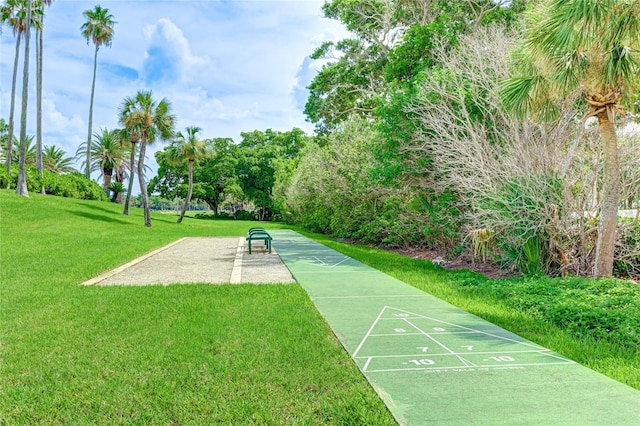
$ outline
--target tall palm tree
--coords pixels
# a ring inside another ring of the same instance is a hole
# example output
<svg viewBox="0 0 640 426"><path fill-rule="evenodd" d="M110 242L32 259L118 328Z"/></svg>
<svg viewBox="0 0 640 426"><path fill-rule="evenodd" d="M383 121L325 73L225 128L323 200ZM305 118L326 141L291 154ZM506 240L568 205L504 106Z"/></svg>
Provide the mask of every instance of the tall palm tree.
<svg viewBox="0 0 640 426"><path fill-rule="evenodd" d="M21 40L25 30L26 0L7 0L0 8L0 17L3 23L7 23L11 28L16 38L16 45L13 69L9 121L8 125L7 150L7 155L5 160L8 174L11 175L11 170L14 134L14 123L15 105L17 74L19 62Z"/></svg>
<svg viewBox="0 0 640 426"><path fill-rule="evenodd" d="M601 199L594 276L610 276L612 272L620 187L620 176L615 117L624 107L633 108L633 96L637 94L640 87L640 0L618 0L596 1L572 0L546 0L530 15L525 37L525 43L518 57L521 61L520 75L508 80L503 87L505 105L521 114L536 112L543 115L553 112L553 101L580 89L588 108L585 118L594 117L598 120L602 144L603 164Z"/></svg>
<svg viewBox="0 0 640 426"><path fill-rule="evenodd" d="M76 169L72 166L74 159L71 157L66 157L66 152L52 144L51 146L45 146L42 155L42 162L44 168L55 173L65 173L76 172Z"/></svg>
<svg viewBox="0 0 640 426"><path fill-rule="evenodd" d="M183 219L192 196L193 190L193 166L195 161L206 156L207 152L207 146L205 141L199 140L197 136L201 128L193 126L186 128L186 134L178 132L175 139L168 148L169 160L176 165L188 164L188 188L187 195L184 201L182 209L178 219L176 223L181 223Z"/></svg>
<svg viewBox="0 0 640 426"><path fill-rule="evenodd" d="M151 222L147 189L144 177L144 164L147 145L153 143L158 139L167 140L173 137L174 133L173 129L175 118L171 113L171 103L164 98L158 102L154 100L151 91L140 90L134 97L127 97L121 106L119 114L121 123L134 134L139 135L140 147L137 169L144 214L145 226L150 227ZM130 190L126 198L130 197Z"/></svg>
<svg viewBox="0 0 640 426"><path fill-rule="evenodd" d="M53 0L39 0L37 8L37 18L38 24L36 27L38 38L36 45L36 61L37 65L36 82L36 139L37 155L36 166L41 175L43 174L42 125L42 89L43 67L43 46L44 12L44 6L50 6ZM44 187L42 187L41 192L45 193Z"/></svg>
<svg viewBox="0 0 640 426"><path fill-rule="evenodd" d="M21 123L20 134L19 167L18 179L16 186L16 194L29 197L27 183L25 162L26 158L26 141L27 137L26 133L27 117L28 95L29 70L30 36L30 29L31 25L25 25L24 35L25 41L24 52L23 74L22 91L21 114L20 125ZM31 0L27 0L25 23L31 23L32 5Z"/></svg>
<svg viewBox="0 0 640 426"><path fill-rule="evenodd" d="M82 13L88 19L81 27L82 34L86 39L88 44L91 40L95 46L93 75L88 123L88 127L87 146L91 146L93 109L97 64L97 57L99 48L103 45L110 47L113 39L115 22L108 9L96 5L93 10L87 10ZM90 161L90 150L87 150L85 173L86 177L90 178L90 171L89 167Z"/></svg>
<svg viewBox="0 0 640 426"><path fill-rule="evenodd" d="M139 124L134 116L130 112L131 108L135 105L136 101L134 97L125 97L119 109L119 121L124 126L120 131L120 137L121 143L127 141L129 148L130 159L129 166L129 178L124 207L123 214L128 216L135 173L135 162L137 145L140 140L140 135Z"/></svg>

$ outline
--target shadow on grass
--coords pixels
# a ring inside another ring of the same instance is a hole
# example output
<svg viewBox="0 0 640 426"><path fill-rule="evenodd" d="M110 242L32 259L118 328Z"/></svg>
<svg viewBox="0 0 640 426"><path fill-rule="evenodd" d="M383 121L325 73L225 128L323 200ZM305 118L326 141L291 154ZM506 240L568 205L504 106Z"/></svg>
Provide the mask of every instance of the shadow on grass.
<svg viewBox="0 0 640 426"><path fill-rule="evenodd" d="M116 223L130 225L130 222L124 220L118 219L112 216L108 216L103 214L97 214L86 212L70 210L69 211L71 214L93 220L111 223ZM113 215L113 212L109 211L107 212Z"/></svg>

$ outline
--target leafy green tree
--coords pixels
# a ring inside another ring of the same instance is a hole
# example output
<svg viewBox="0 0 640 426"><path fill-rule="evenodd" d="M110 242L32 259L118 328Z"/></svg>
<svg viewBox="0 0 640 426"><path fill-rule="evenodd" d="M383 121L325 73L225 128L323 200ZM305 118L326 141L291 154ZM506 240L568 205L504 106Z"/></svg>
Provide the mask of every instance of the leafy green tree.
<svg viewBox="0 0 640 426"><path fill-rule="evenodd" d="M42 158L43 168L58 174L76 172L78 171L72 165L74 160L73 157L67 157L64 151L54 145L49 146L45 146L43 152Z"/></svg>
<svg viewBox="0 0 640 426"><path fill-rule="evenodd" d="M239 184L246 198L255 204L259 209L260 220L264 220L274 213L273 189L275 182L275 176L278 165L278 159L296 157L306 141L305 133L298 129L294 129L289 132L280 132L269 129L264 132L257 131L241 133L242 139L237 149L238 161L236 172Z"/></svg>
<svg viewBox="0 0 640 426"><path fill-rule="evenodd" d="M204 140L209 155L193 162L193 191L192 198L206 203L213 211L218 216L220 206L225 196L234 197L238 199L242 199L242 192L238 184L235 172L237 162L236 147L231 138L216 138ZM187 165L183 163L176 163L171 160L170 153L166 150L156 152L156 160L159 166L157 176L152 179L149 186L151 192L157 191L165 199L185 198L188 188L185 188L184 181L188 174Z"/></svg>
<svg viewBox="0 0 640 426"><path fill-rule="evenodd" d="M553 117L557 101L567 97L580 90L588 109L585 118L594 117L598 120L602 143L603 165L600 213L594 272L595 277L611 276L613 266L620 187L620 171L615 116L626 108L633 109L640 86L640 1L617 0L597 1L571 0L543 1L529 16L525 36L525 42L517 57L519 65L518 75L506 81L503 88L505 102L508 107L521 115L530 114L546 117Z"/></svg>
<svg viewBox="0 0 640 426"><path fill-rule="evenodd" d="M92 41L95 47L94 56L94 64L89 113L88 124L88 128L87 145L91 147L93 110L97 64L97 57L99 48L104 45L110 47L113 39L115 22L108 9L96 5L93 10L87 10L82 13L87 20L81 27L82 34L88 42ZM86 151L85 173L86 177L90 178L90 149Z"/></svg>
<svg viewBox="0 0 640 426"><path fill-rule="evenodd" d="M178 132L175 139L167 149L168 156L171 162L178 165L187 164L188 172L188 190L177 222L181 224L191 199L193 188L194 163L207 155L207 147L205 142L198 139L198 134L202 129L196 126L186 127L186 133Z"/></svg>
<svg viewBox="0 0 640 426"><path fill-rule="evenodd" d="M139 90L134 97L126 97L121 106L119 114L121 123L128 129L132 145L134 138L139 137L140 147L137 170L144 216L145 226L150 227L151 223L147 190L144 175L144 166L146 147L159 139L168 140L174 136L174 128L175 117L171 112L171 103L164 98L159 101L154 100L152 91ZM128 199L131 191L128 191Z"/></svg>
<svg viewBox="0 0 640 426"><path fill-rule="evenodd" d="M478 26L497 21L504 22L515 20L514 12L523 1L510 2L508 9L503 2L487 0L464 1L402 0L331 0L322 5L325 17L341 21L351 33L351 37L336 43L324 43L311 55L311 59L323 59L328 62L308 86L310 93L304 112L320 133L330 131L338 124L353 117L373 117L377 106L385 101L398 82L408 81L430 64L430 49L438 39L454 40L456 33L472 30Z"/></svg>

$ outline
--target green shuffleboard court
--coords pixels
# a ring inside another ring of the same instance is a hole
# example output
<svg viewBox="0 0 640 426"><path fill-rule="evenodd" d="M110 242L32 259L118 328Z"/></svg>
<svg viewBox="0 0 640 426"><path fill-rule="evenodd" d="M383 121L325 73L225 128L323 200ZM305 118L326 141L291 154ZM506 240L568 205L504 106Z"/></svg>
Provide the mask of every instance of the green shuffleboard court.
<svg viewBox="0 0 640 426"><path fill-rule="evenodd" d="M274 246L294 277L306 291L349 353L400 424L415 425L640 425L640 392L585 367L346 256L292 231L272 231Z"/></svg>

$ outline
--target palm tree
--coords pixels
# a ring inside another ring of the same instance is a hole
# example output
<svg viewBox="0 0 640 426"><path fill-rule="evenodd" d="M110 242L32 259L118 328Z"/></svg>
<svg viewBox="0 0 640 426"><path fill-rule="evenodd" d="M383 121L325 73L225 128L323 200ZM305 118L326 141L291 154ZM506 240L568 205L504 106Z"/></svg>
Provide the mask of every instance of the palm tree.
<svg viewBox="0 0 640 426"><path fill-rule="evenodd" d="M136 139L140 141L137 170L145 221L145 226L150 227L151 223L149 208L149 203L144 175L144 163L147 144L151 144L158 139L166 140L172 138L174 133L173 128L175 118L171 113L171 106L169 101L164 98L158 102L154 100L151 91L139 90L135 96L125 98L119 112L120 121L129 131L131 135L135 135ZM127 199L130 199L131 189L127 194ZM132 166L134 155L132 152ZM131 174L133 180L133 167ZM136 144L131 139L132 145Z"/></svg>
<svg viewBox="0 0 640 426"><path fill-rule="evenodd" d="M115 166L115 183L122 185L123 190L115 191L111 189L114 194L116 204L117 203L122 204L122 194L127 192L127 188L124 188L124 181L131 171L130 158L130 154L132 150L132 145L130 141L129 132L124 128L119 129L115 129L120 143L121 155L116 161ZM135 155L134 160L135 162Z"/></svg>
<svg viewBox="0 0 640 426"><path fill-rule="evenodd" d="M45 146L42 155L42 159L43 167L48 170L58 174L74 172L78 171L72 166L74 159L71 157L66 157L66 153L61 149L53 145L51 146Z"/></svg>
<svg viewBox="0 0 640 426"><path fill-rule="evenodd" d="M180 214L177 222L181 223L188 207L193 191L193 166L195 161L206 156L207 152L207 146L205 141L198 140L197 135L201 130L199 127L186 127L186 135L180 132L177 133L176 138L168 148L169 160L176 165L188 164L188 191Z"/></svg>
<svg viewBox="0 0 640 426"><path fill-rule="evenodd" d="M11 175L11 170L14 135L14 123L15 105L17 74L19 61L21 40L25 31L26 0L7 0L0 8L0 17L3 23L7 23L11 27L16 38L16 45L12 79L12 84L9 119L8 128L7 155L5 160L7 169L7 174Z"/></svg>
<svg viewBox="0 0 640 426"><path fill-rule="evenodd" d="M100 170L103 177L104 177L103 188L106 194L109 195L109 187L112 175L117 166L122 159L123 153L123 148L120 139L119 130L100 129L102 130L93 134L95 140L92 140L89 152L90 163L89 167L90 171ZM86 158L86 143L83 142L76 153L76 158ZM86 165L83 161L82 167L86 170Z"/></svg>
<svg viewBox="0 0 640 426"><path fill-rule="evenodd" d="M93 75L88 122L88 127L87 146L91 146L93 106L94 100L98 49L103 45L110 47L112 42L114 32L113 28L116 23L113 18L108 9L96 5L93 10L87 10L82 13L88 20L81 26L82 35L87 39L87 45L91 40L95 46ZM90 178L90 150L87 150L85 173L86 177Z"/></svg>
<svg viewBox="0 0 640 426"><path fill-rule="evenodd" d="M43 173L42 140L42 94L43 62L43 36L44 14L44 5L49 6L53 0L39 0L37 17L38 25L36 26L36 30L38 37L36 48L37 55L36 56L37 69L36 78L36 141L37 155L36 166L41 175ZM41 188L41 193L45 193L44 187Z"/></svg>
<svg viewBox="0 0 640 426"><path fill-rule="evenodd" d="M126 188L124 186L122 182L112 182L109 186L108 190L112 192L111 202L112 202L116 203L121 196L122 193L126 192Z"/></svg>
<svg viewBox="0 0 640 426"><path fill-rule="evenodd" d="M505 105L519 114L534 113L544 116L554 112L553 101L580 90L588 107L585 117L597 117L603 148L603 168L600 213L594 272L595 277L610 276L612 272L620 187L620 176L615 117L625 107L634 107L632 98L640 88L640 1L618 0L597 1L571 0L544 1L538 10L530 15L528 28L525 35L525 43L518 57L521 61L521 74L506 81L503 87Z"/></svg>
<svg viewBox="0 0 640 426"><path fill-rule="evenodd" d="M124 206L123 214L128 216L135 173L135 168L136 148L140 138L139 124L134 116L130 114L130 110L136 102L135 97L125 97L119 109L119 121L124 126L120 131L120 136L121 142L128 141L130 158L129 165L129 178L128 187L126 193L127 194Z"/></svg>
<svg viewBox="0 0 640 426"><path fill-rule="evenodd" d="M25 162L26 152L26 141L27 137L26 133L27 117L28 93L29 69L30 29L31 25L27 24L24 31L25 42L24 51L23 76L22 91L20 140L19 163L19 169L18 178L16 186L16 194L29 197L26 176L26 166ZM27 0L26 11L26 16L25 23L31 23L32 7L31 1Z"/></svg>

